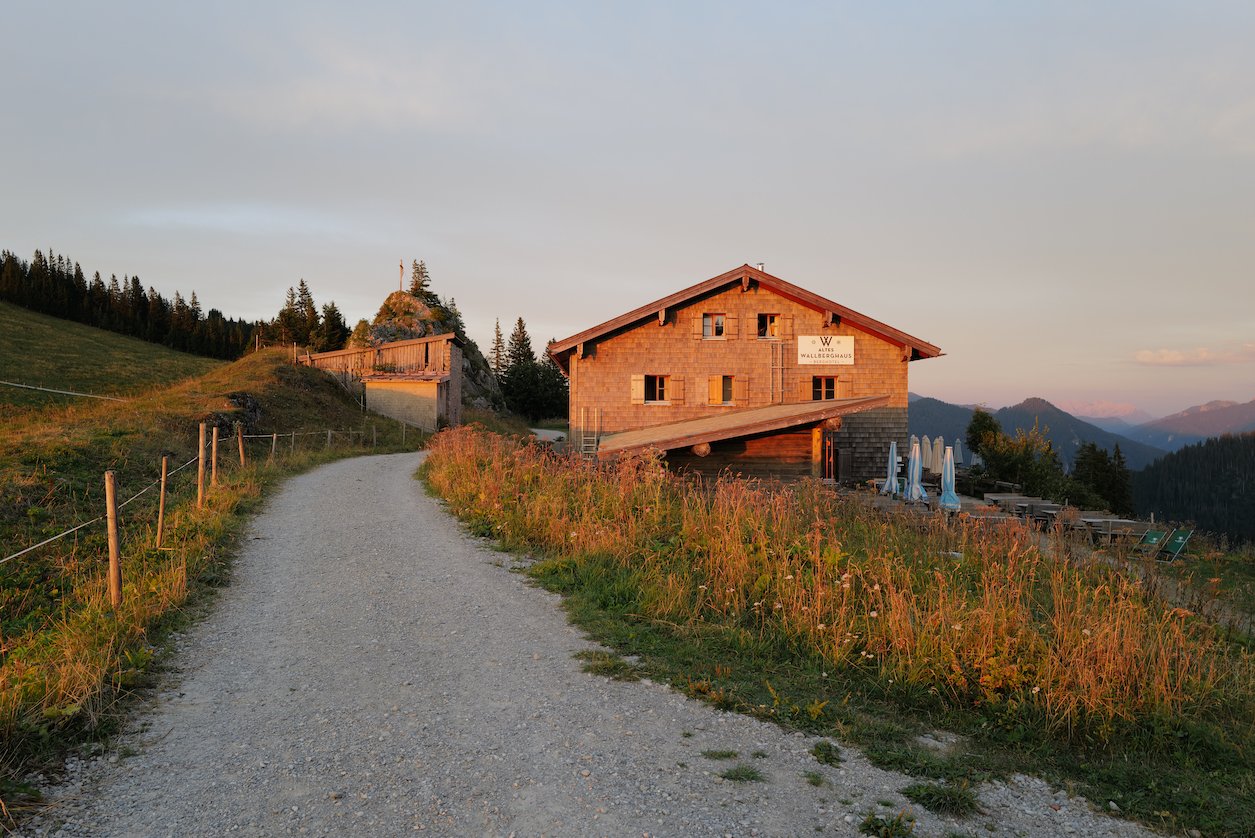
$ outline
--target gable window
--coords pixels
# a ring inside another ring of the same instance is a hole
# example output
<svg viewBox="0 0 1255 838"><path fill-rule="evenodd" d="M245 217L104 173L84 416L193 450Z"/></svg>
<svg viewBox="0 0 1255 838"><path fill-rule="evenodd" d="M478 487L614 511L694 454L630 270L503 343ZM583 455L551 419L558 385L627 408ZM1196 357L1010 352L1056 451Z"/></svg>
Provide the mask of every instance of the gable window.
<svg viewBox="0 0 1255 838"><path fill-rule="evenodd" d="M721 313L708 313L702 315L702 335L703 339L716 339L725 337L726 315Z"/></svg>
<svg viewBox="0 0 1255 838"><path fill-rule="evenodd" d="M757 316L757 335L759 339L779 339L781 336L781 316L777 313L759 313Z"/></svg>
<svg viewBox="0 0 1255 838"><path fill-rule="evenodd" d="M812 400L832 400L836 399L836 382L837 380L835 376L814 376L812 379Z"/></svg>
<svg viewBox="0 0 1255 838"><path fill-rule="evenodd" d="M667 390L668 376L656 375L644 375L644 400L646 404L651 403L661 403L667 401Z"/></svg>

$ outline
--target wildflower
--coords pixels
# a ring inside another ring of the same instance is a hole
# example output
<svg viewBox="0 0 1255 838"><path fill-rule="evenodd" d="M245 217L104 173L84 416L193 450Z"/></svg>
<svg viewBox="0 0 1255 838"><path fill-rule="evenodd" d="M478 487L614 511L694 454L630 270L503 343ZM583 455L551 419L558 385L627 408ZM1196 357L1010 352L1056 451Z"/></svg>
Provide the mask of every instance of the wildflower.
<svg viewBox="0 0 1255 838"><path fill-rule="evenodd" d="M878 617L878 611L874 610L873 610L869 612L869 617L874 618Z"/></svg>
<svg viewBox="0 0 1255 838"><path fill-rule="evenodd" d="M787 580L791 580L794 578L792 574L789 574L784 577Z"/></svg>
<svg viewBox="0 0 1255 838"><path fill-rule="evenodd" d="M706 590L708 586L704 585L700 585L698 586L699 590Z"/></svg>
<svg viewBox="0 0 1255 838"><path fill-rule="evenodd" d="M1090 636L1090 631L1087 629L1082 629L1082 634L1087 637Z"/></svg>
<svg viewBox="0 0 1255 838"><path fill-rule="evenodd" d="M826 624L820 622L817 626L818 631L819 630L823 630L826 628Z"/></svg>
<svg viewBox="0 0 1255 838"><path fill-rule="evenodd" d="M774 609L782 609L783 607L782 603L778 601L774 604Z"/></svg>
<svg viewBox="0 0 1255 838"><path fill-rule="evenodd" d="M879 591L880 587L879 583L875 583L873 586L872 590L875 591Z"/></svg>
<svg viewBox="0 0 1255 838"><path fill-rule="evenodd" d="M952 626L955 631L958 631L962 629L962 624L956 624Z"/></svg>
<svg viewBox="0 0 1255 838"><path fill-rule="evenodd" d="M1033 686L1031 693L1036 694L1040 692L1040 686Z"/></svg>

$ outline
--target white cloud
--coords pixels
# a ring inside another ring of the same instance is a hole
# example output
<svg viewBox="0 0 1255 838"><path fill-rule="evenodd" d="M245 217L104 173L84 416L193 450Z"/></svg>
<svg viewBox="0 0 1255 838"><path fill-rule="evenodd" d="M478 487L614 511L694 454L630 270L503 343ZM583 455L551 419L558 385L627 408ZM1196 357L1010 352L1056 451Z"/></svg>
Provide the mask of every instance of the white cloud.
<svg viewBox="0 0 1255 838"><path fill-rule="evenodd" d="M1148 366L1217 366L1255 362L1255 343L1246 343L1238 345L1214 348L1200 347L1189 350L1168 349L1140 350L1134 354L1134 361L1138 364Z"/></svg>

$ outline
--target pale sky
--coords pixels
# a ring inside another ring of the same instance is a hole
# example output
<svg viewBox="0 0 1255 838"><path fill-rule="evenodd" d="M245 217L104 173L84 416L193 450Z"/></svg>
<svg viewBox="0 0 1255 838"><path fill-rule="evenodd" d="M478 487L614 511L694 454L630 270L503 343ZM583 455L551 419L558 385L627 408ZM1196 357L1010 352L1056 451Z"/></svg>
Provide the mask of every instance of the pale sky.
<svg viewBox="0 0 1255 838"><path fill-rule="evenodd" d="M683 3L91 3L6 1L1 8L0 246L28 260L36 247L69 255L89 271L135 275L167 296L196 290L203 305L236 317L274 317L288 287L305 278L320 304L334 299L351 322L372 315L397 281L398 261L426 260L437 292L455 297L472 337L486 348L498 316L505 330L522 315L537 347L747 262L940 346L947 356L911 365L911 390L947 400L1002 405L1037 395L1078 411L1087 402L1133 405L1159 416L1210 399L1255 399L1255 6L1249 2Z"/></svg>

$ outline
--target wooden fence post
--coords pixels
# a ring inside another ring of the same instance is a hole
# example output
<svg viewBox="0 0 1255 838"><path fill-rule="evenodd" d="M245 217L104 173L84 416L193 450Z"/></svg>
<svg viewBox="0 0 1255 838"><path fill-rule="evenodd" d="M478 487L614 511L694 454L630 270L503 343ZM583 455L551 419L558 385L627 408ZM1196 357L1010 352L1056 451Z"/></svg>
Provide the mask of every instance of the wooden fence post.
<svg viewBox="0 0 1255 838"><path fill-rule="evenodd" d="M243 434L242 423L236 422L235 424L240 463L241 468L246 467L245 448Z"/></svg>
<svg viewBox="0 0 1255 838"><path fill-rule="evenodd" d="M290 449L293 455L295 451L296 433L294 430L291 435L291 444Z"/></svg>
<svg viewBox="0 0 1255 838"><path fill-rule="evenodd" d="M115 609L121 605L121 590L120 549L117 515L116 480L114 470L105 471L105 490L109 561L107 580L110 602Z"/></svg>
<svg viewBox="0 0 1255 838"><path fill-rule="evenodd" d="M327 432L327 436L326 447L330 448L332 440L332 430L328 428Z"/></svg>
<svg viewBox="0 0 1255 838"><path fill-rule="evenodd" d="M155 548L160 549L162 545L168 469L169 463L169 456L163 454L161 464L161 472L158 517L156 531Z"/></svg>
<svg viewBox="0 0 1255 838"><path fill-rule="evenodd" d="M205 489L205 457L206 435L206 423L202 421L199 425L198 456L197 497L197 509L203 508Z"/></svg>
<svg viewBox="0 0 1255 838"><path fill-rule="evenodd" d="M277 446L277 432L272 434L272 445L270 453L269 461L272 465L275 458Z"/></svg>
<svg viewBox="0 0 1255 838"><path fill-rule="evenodd" d="M406 435L406 423L400 421L401 429L401 439L402 447L406 446L405 445Z"/></svg>
<svg viewBox="0 0 1255 838"><path fill-rule="evenodd" d="M210 473L210 486L215 488L218 484L217 470L218 462L218 452L219 430L217 425L215 424L212 429Z"/></svg>
<svg viewBox="0 0 1255 838"><path fill-rule="evenodd" d="M372 447L377 447L378 442L377 425L372 424L372 428L373 440Z"/></svg>

